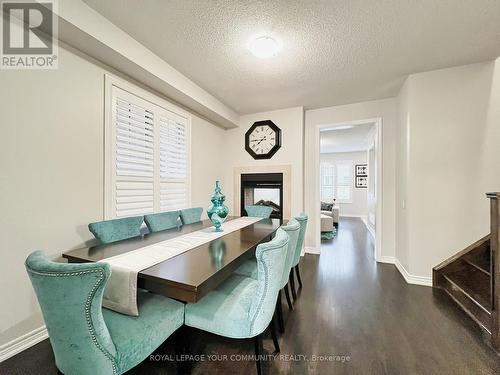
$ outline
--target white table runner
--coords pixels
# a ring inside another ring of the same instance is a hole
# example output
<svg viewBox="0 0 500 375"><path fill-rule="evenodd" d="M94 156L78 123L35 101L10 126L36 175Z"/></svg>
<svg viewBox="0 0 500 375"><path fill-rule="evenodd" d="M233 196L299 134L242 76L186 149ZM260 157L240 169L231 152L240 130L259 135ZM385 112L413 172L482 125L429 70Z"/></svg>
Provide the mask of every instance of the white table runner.
<svg viewBox="0 0 500 375"><path fill-rule="evenodd" d="M206 228L157 243L119 255L105 259L101 261L110 264L112 272L104 291L103 302L103 306L121 313L135 316L139 315L137 304L137 276L139 272L145 269L206 243L216 239L234 231L238 230L262 220L262 218L248 217L241 217L229 221L223 224L223 232L215 232L213 227Z"/></svg>

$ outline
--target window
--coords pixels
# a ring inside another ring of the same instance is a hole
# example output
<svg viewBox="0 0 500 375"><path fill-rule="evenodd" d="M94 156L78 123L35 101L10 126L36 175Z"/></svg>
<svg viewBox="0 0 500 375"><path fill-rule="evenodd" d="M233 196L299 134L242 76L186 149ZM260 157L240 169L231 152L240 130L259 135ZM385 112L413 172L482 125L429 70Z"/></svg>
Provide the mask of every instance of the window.
<svg viewBox="0 0 500 375"><path fill-rule="evenodd" d="M335 190L335 166L333 163L323 162L321 164L321 180L320 189L321 201L326 202L331 202L336 195Z"/></svg>
<svg viewBox="0 0 500 375"><path fill-rule="evenodd" d="M353 170L353 161L325 161L321 163L320 172L320 193L321 201L327 202L331 202L333 198L336 198L338 203L352 203Z"/></svg>
<svg viewBox="0 0 500 375"><path fill-rule="evenodd" d="M183 111L159 98L132 85L106 76L106 153L105 168L106 172L105 195L105 215L107 219L146 214L188 207L190 202L189 169L190 119Z"/></svg>

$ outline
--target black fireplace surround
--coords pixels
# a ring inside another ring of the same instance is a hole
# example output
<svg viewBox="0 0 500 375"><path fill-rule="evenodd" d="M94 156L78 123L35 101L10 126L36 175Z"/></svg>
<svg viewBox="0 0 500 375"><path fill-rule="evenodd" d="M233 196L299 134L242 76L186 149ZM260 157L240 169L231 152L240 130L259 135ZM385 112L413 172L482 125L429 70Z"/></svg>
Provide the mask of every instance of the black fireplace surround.
<svg viewBox="0 0 500 375"><path fill-rule="evenodd" d="M283 173L254 173L250 174L241 174L241 216L248 216L244 208L247 205L263 205L272 207L271 219L272 218L283 220Z"/></svg>

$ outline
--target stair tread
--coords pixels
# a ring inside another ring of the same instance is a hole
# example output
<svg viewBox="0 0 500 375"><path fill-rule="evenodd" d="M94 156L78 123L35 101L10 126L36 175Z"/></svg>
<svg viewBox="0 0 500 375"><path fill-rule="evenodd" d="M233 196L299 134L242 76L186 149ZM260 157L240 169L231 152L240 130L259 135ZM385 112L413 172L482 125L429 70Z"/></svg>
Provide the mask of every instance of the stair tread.
<svg viewBox="0 0 500 375"><path fill-rule="evenodd" d="M491 313L491 301L490 280L490 276L467 263L465 261L462 269L447 273L443 275L464 291L467 295L478 303L485 309Z"/></svg>
<svg viewBox="0 0 500 375"><path fill-rule="evenodd" d="M489 250L488 252L474 253L468 254L464 256L464 260L465 260L489 275L490 273L490 261Z"/></svg>

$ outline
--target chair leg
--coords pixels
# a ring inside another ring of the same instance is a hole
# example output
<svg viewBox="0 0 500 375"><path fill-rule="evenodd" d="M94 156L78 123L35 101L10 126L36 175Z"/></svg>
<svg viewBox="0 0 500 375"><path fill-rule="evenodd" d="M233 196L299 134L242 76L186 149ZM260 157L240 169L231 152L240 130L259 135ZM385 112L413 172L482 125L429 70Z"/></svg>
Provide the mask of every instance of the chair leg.
<svg viewBox="0 0 500 375"><path fill-rule="evenodd" d="M284 324L282 307L281 290L280 290L278 294L278 296L276 308L276 313L277 313L279 329L280 333L284 333L285 331Z"/></svg>
<svg viewBox="0 0 500 375"><path fill-rule="evenodd" d="M292 268L290 272L289 280L292 293L293 298L294 302L297 298L295 286L294 273L293 274L294 269Z"/></svg>
<svg viewBox="0 0 500 375"><path fill-rule="evenodd" d="M287 283L284 288L286 298L288 306L290 310L293 310L293 306L290 298L288 286L288 283Z"/></svg>
<svg viewBox="0 0 500 375"><path fill-rule="evenodd" d="M273 317L272 321L271 319L270 328L271 334L275 349L275 353L279 353L280 351L279 343L277 338L276 331L276 325Z"/></svg>
<svg viewBox="0 0 500 375"><path fill-rule="evenodd" d="M299 265L297 264L295 267L295 269L296 273L300 288L302 288L302 283L300 273Z"/></svg>
<svg viewBox="0 0 500 375"><path fill-rule="evenodd" d="M188 333L188 329L187 326L181 326L174 334L174 343L175 349L174 347L176 362L176 374L184 374L189 372L190 363L187 361L179 361L180 358L189 354L190 353Z"/></svg>
<svg viewBox="0 0 500 375"><path fill-rule="evenodd" d="M262 338L260 333L259 335L254 338L255 353L255 357L257 370L257 374L260 375L262 374L262 370L261 366L262 362L261 360L262 354L262 347L263 349L262 342Z"/></svg>

